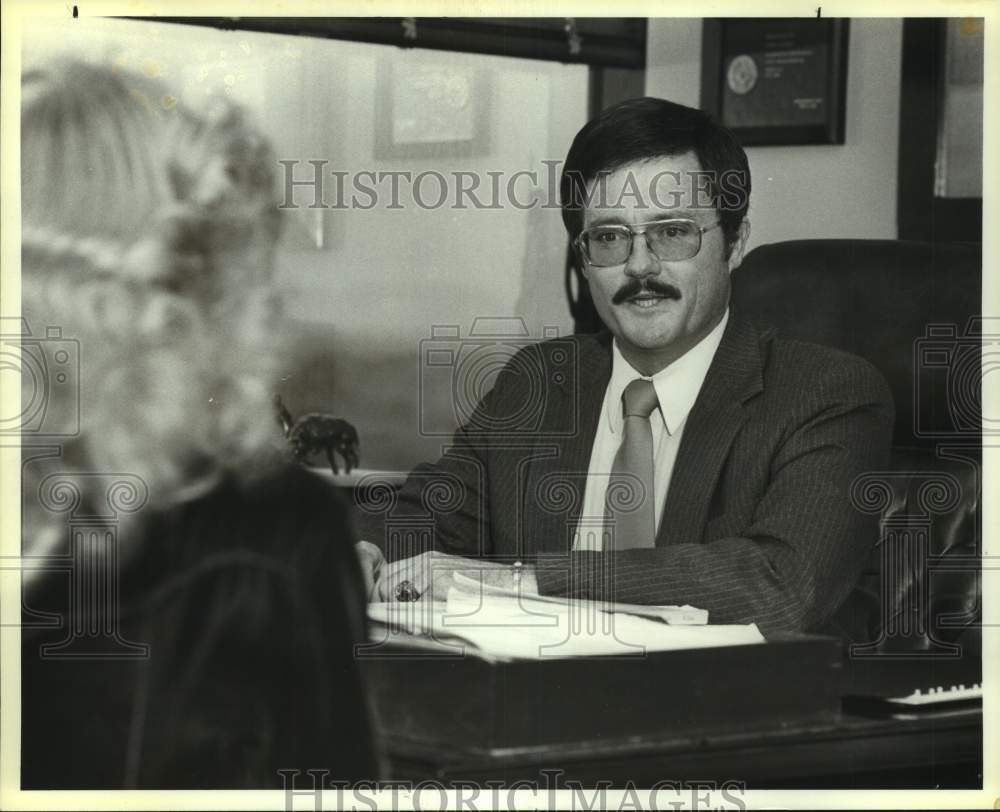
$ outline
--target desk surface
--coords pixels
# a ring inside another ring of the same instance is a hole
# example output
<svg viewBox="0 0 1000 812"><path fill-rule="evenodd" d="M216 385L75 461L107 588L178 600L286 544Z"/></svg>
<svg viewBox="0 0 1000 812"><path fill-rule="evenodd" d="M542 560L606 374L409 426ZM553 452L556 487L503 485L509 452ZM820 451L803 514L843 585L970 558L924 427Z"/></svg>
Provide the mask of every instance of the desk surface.
<svg viewBox="0 0 1000 812"><path fill-rule="evenodd" d="M810 787L820 789L957 787L982 786L982 713L978 710L930 714L916 719L892 719L845 716L836 721L699 735L632 738L489 750L455 750L450 752L415 741L387 740L393 778L414 780L537 781L544 784L544 770L561 770L561 781L577 781L588 787L605 780L615 786L651 786L660 781L708 780L741 782L748 788Z"/></svg>

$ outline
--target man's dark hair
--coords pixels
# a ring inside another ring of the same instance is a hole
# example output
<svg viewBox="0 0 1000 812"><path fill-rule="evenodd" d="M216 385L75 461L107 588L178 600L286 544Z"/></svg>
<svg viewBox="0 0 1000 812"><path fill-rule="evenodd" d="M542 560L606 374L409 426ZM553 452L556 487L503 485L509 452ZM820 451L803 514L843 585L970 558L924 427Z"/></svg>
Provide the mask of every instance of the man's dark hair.
<svg viewBox="0 0 1000 812"><path fill-rule="evenodd" d="M745 152L731 132L717 123L705 112L661 99L648 97L628 100L609 107L585 125L574 138L563 168L560 187L563 222L574 240L582 230L583 210L587 199L586 185L603 173L610 173L630 163L663 156L676 156L692 151L708 177L707 190L719 215L728 253L738 238L739 226L747 211L751 187L749 166ZM646 200L649 190L641 190Z"/></svg>

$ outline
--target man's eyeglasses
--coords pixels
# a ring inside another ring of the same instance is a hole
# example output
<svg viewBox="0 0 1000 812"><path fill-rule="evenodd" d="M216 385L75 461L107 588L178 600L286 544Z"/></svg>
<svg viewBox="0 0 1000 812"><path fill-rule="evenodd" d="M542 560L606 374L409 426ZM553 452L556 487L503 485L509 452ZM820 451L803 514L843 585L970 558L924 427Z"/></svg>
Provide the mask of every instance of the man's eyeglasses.
<svg viewBox="0 0 1000 812"><path fill-rule="evenodd" d="M708 226L700 226L691 219L667 219L635 225L620 224L599 226L583 230L573 243L582 253L587 262L596 267L609 267L626 263L630 257L634 235L645 235L648 247L657 258L664 261L679 261L692 258L700 252L703 233L720 226L720 221Z"/></svg>

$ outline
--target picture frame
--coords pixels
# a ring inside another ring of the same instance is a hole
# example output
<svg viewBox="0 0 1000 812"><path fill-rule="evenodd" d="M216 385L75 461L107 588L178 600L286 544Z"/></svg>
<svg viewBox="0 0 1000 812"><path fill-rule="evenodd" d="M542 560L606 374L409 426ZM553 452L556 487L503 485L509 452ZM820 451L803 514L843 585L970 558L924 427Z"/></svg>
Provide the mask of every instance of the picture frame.
<svg viewBox="0 0 1000 812"><path fill-rule="evenodd" d="M487 72L475 67L445 62L409 65L386 59L379 62L377 80L375 159L451 157L469 157L489 153L489 85Z"/></svg>
<svg viewBox="0 0 1000 812"><path fill-rule="evenodd" d="M734 133L744 146L826 144L845 143L846 87L848 53L849 21L844 19L802 18L750 18L746 19L706 19L703 27L701 107Z"/></svg>

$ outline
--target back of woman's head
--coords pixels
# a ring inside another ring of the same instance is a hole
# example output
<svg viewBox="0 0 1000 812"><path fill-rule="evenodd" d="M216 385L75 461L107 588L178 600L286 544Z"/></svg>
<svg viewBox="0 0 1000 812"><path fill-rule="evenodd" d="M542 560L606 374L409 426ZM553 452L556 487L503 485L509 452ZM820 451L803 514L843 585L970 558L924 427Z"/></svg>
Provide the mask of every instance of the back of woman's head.
<svg viewBox="0 0 1000 812"><path fill-rule="evenodd" d="M64 339L79 342L79 376L47 392L46 433L71 436L80 428L63 461L70 468L137 474L145 480L152 504L169 504L225 468L244 470L275 440L269 390L274 373L274 302L268 285L278 224L272 157L268 146L236 107L222 101L199 115L185 109L164 86L143 77L76 62L60 62L25 73L22 85L22 310L33 335L44 335L48 327L60 327Z"/></svg>

